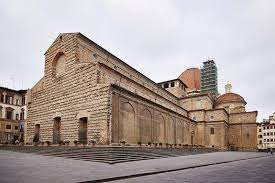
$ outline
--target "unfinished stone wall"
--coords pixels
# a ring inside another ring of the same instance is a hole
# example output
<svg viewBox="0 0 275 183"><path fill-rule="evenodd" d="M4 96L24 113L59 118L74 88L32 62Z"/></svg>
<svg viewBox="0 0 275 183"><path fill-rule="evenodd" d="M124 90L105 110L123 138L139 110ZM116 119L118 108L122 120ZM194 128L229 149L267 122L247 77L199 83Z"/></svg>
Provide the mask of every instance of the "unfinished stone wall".
<svg viewBox="0 0 275 183"><path fill-rule="evenodd" d="M28 106L29 110L26 128L27 128L27 142L31 142L34 135L34 128L35 124L40 124L40 139L43 141L53 141L53 128L54 118L59 117L61 118L60 134L60 140L70 140L71 142L78 139L79 118L86 117L88 118L88 140L94 139L98 141L98 143L107 143L108 140L107 135L107 121L109 120L110 96L109 86L100 84L100 76L98 70L98 65L94 62L88 62L79 55L78 45L75 34L67 34L59 36L46 53L45 56L45 74L43 82L43 88L39 87L35 87L31 92L31 100ZM54 62L58 62L58 56L65 56L66 61L60 66L65 68L63 68L61 73L57 74L56 66Z"/></svg>

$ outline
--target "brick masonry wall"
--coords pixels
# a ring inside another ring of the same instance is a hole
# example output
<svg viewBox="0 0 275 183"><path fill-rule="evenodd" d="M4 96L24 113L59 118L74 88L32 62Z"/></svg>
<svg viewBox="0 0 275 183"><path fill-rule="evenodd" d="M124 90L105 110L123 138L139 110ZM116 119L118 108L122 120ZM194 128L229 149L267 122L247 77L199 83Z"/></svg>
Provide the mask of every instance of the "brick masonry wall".
<svg viewBox="0 0 275 183"><path fill-rule="evenodd" d="M109 117L110 97L109 85L98 84L100 78L97 64L92 62L88 63L77 54L79 51L77 45L76 39L74 34L67 34L62 37L62 40L55 41L45 55L45 67L44 88L43 90L37 91L33 90L31 103L28 105L29 110L27 124L27 142L33 141L34 133L34 128L35 124L40 124L40 140L45 141L52 141L53 135L53 121L54 117L61 117L61 140L70 140L71 142L78 139L78 121L80 117L88 117L88 140L95 139L100 143L107 143L107 122ZM61 52L66 55L65 74L58 77L54 75L53 63L56 55Z"/></svg>

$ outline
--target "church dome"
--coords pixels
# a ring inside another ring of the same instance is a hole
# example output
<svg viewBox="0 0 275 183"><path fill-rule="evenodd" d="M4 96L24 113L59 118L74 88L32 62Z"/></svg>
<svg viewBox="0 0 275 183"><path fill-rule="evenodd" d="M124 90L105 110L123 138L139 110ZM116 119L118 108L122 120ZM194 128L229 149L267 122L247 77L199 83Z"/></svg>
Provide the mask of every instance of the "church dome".
<svg viewBox="0 0 275 183"><path fill-rule="evenodd" d="M201 84L201 82L200 69L196 68L190 68L186 70L177 78L179 79L187 85L187 87L193 89L200 90Z"/></svg>
<svg viewBox="0 0 275 183"><path fill-rule="evenodd" d="M242 103L246 105L246 102L243 97L235 93L226 93L220 96L216 99L215 104L216 106L222 104L227 103L238 102Z"/></svg>

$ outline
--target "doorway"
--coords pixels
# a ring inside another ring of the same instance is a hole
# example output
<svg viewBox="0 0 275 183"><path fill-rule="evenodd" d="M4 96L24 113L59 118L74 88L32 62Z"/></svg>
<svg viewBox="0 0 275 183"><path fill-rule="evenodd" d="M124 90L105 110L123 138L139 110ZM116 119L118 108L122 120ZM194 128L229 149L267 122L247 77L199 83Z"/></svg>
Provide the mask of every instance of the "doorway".
<svg viewBox="0 0 275 183"><path fill-rule="evenodd" d="M38 140L39 142L40 130L40 124L36 124L35 127L35 136Z"/></svg>
<svg viewBox="0 0 275 183"><path fill-rule="evenodd" d="M79 142L82 143L87 143L87 117L82 117L84 118L80 118L79 121Z"/></svg>
<svg viewBox="0 0 275 183"><path fill-rule="evenodd" d="M61 121L61 117L56 117L55 119L54 117L53 132L53 144L58 144L60 141L60 133Z"/></svg>
<svg viewBox="0 0 275 183"><path fill-rule="evenodd" d="M193 139L193 135L191 135L191 143L192 147L194 144Z"/></svg>

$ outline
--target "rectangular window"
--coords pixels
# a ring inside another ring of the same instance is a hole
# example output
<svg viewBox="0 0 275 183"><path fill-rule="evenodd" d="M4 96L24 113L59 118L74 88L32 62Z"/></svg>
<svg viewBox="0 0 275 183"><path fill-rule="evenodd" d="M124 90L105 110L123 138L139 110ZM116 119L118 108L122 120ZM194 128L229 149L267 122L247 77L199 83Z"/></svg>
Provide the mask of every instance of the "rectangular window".
<svg viewBox="0 0 275 183"><path fill-rule="evenodd" d="M165 83L164 86L164 88L169 88L169 84L167 83Z"/></svg>
<svg viewBox="0 0 275 183"><path fill-rule="evenodd" d="M259 132L261 132L261 129L259 129Z"/></svg>
<svg viewBox="0 0 275 183"><path fill-rule="evenodd" d="M12 120L12 111L6 111L6 118Z"/></svg>
<svg viewBox="0 0 275 183"><path fill-rule="evenodd" d="M20 120L24 120L24 112L21 112L20 115Z"/></svg>
<svg viewBox="0 0 275 183"><path fill-rule="evenodd" d="M266 136L266 133L265 133L262 135Z"/></svg>
<svg viewBox="0 0 275 183"><path fill-rule="evenodd" d="M273 132L270 132L270 135L273 135Z"/></svg>
<svg viewBox="0 0 275 183"><path fill-rule="evenodd" d="M175 83L173 82L171 82L171 87L174 87L175 85Z"/></svg>
<svg viewBox="0 0 275 183"><path fill-rule="evenodd" d="M266 129L264 126L263 129Z"/></svg>
<svg viewBox="0 0 275 183"><path fill-rule="evenodd" d="M271 140L272 143L273 141L273 139L269 139Z"/></svg>
<svg viewBox="0 0 275 183"><path fill-rule="evenodd" d="M210 134L214 134L214 128L212 126L210 129Z"/></svg>
<svg viewBox="0 0 275 183"><path fill-rule="evenodd" d="M267 136L269 136L269 133L267 133Z"/></svg>
<svg viewBox="0 0 275 183"><path fill-rule="evenodd" d="M266 142L266 139L264 139L264 142Z"/></svg>
<svg viewBox="0 0 275 183"><path fill-rule="evenodd" d="M18 130L18 126L15 126L15 130Z"/></svg>
<svg viewBox="0 0 275 183"><path fill-rule="evenodd" d="M11 140L11 134L6 134L6 140L9 140L7 141Z"/></svg>
<svg viewBox="0 0 275 183"><path fill-rule="evenodd" d="M258 138L262 138L262 135L258 135Z"/></svg>
<svg viewBox="0 0 275 183"><path fill-rule="evenodd" d="M269 142L269 139L267 139L267 142Z"/></svg>
<svg viewBox="0 0 275 183"><path fill-rule="evenodd" d="M6 129L11 129L11 125L6 125Z"/></svg>
<svg viewBox="0 0 275 183"><path fill-rule="evenodd" d="M2 93L0 96L0 102L4 103L4 95Z"/></svg>
<svg viewBox="0 0 275 183"><path fill-rule="evenodd" d="M22 100L22 106L25 105L25 97L23 97Z"/></svg>
<svg viewBox="0 0 275 183"><path fill-rule="evenodd" d="M269 129L269 127L266 128Z"/></svg>
<svg viewBox="0 0 275 183"><path fill-rule="evenodd" d="M16 114L16 120L19 120L19 114Z"/></svg>
<svg viewBox="0 0 275 183"><path fill-rule="evenodd" d="M13 97L11 96L6 95L6 99L5 103L9 104L13 104Z"/></svg>

